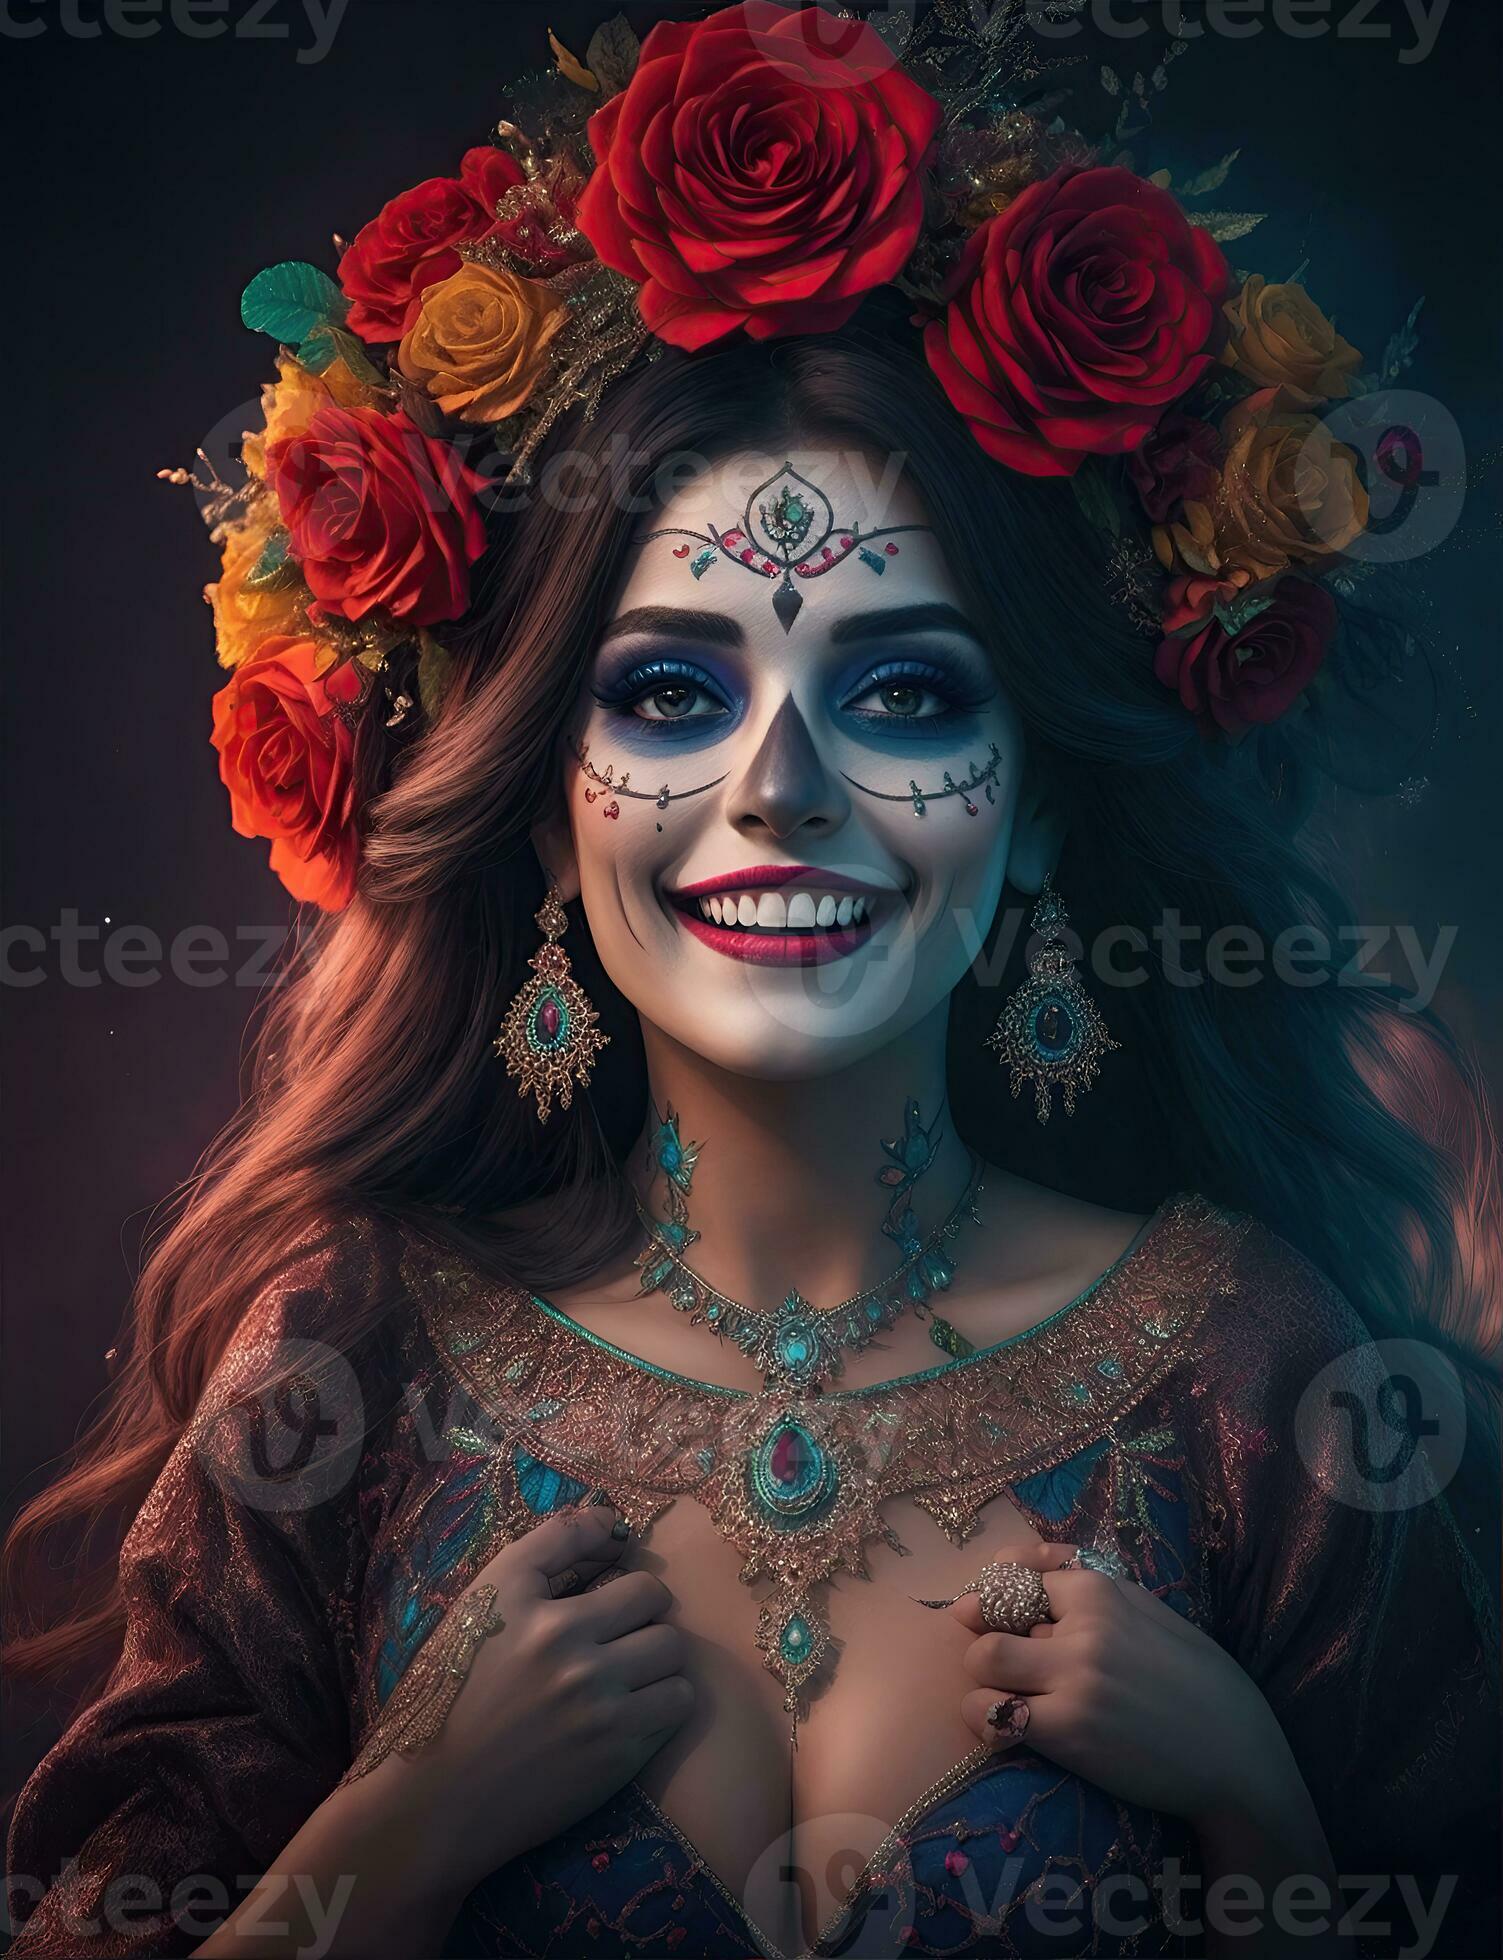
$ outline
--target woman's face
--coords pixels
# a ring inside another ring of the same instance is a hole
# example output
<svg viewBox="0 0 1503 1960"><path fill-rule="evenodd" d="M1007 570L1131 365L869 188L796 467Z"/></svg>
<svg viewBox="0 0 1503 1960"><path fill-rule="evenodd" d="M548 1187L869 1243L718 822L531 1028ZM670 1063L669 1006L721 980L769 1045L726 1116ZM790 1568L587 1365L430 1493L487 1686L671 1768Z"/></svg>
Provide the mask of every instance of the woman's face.
<svg viewBox="0 0 1503 1960"><path fill-rule="evenodd" d="M738 1074L793 1080L841 1069L888 1043L946 1001L982 945L1009 869L1023 889L1037 889L1059 840L1039 796L1023 788L1021 728L999 681L1003 650L986 646L970 623L918 494L875 454L827 449L780 456L741 451L715 464L641 521L561 750L564 820L539 825L534 842L567 898L579 894L604 969L643 1017L688 1049ZM793 564L828 564L818 576L793 575L779 604L784 561L767 536L784 538ZM749 495L752 503L753 542L740 533Z"/></svg>

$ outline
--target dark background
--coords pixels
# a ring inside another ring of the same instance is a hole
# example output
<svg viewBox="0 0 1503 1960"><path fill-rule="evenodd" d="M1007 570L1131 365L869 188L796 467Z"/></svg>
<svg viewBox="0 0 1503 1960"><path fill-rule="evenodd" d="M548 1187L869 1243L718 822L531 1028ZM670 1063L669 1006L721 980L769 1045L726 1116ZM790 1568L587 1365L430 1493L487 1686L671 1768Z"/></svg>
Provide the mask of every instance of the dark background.
<svg viewBox="0 0 1503 1960"><path fill-rule="evenodd" d="M503 82L521 63L546 61L548 25L578 54L610 6L567 0L350 0L326 59L298 62L311 39L300 0L277 0L264 18L289 38L188 40L164 11L151 38L70 36L58 8L12 0L12 19L47 21L34 39L0 38L10 99L3 254L11 297L4 394L4 915L7 926L149 929L166 945L189 926L216 927L229 940L231 973L255 950L237 932L286 926L290 911L259 846L235 839L208 742L208 697L222 683L200 587L217 571L190 494L153 480L220 425L248 427L274 348L239 325L238 294L257 269L287 258L333 265L330 231L351 236L390 195L451 169L503 110ZM1206 37L1173 65L1152 133L1134 144L1136 166L1187 175L1244 146L1219 204L1273 214L1232 257L1279 279L1310 259L1309 288L1372 362L1421 293L1420 357L1408 381L1439 398L1461 423L1474 476L1499 447L1498 76L1503 14L1497 0L1453 0L1430 59L1401 63L1414 34L1397 2L1367 16L1393 38L1293 40L1271 28L1240 42ZM142 1226L235 1106L240 1045L256 987L102 976L98 937L78 949L87 985L65 975L60 946L12 956L42 979L3 991L3 1503L34 1490L105 1386L104 1356L126 1305ZM1341 801L1339 828L1362 919L1408 922L1428 950L1442 925L1459 929L1438 1003L1499 1077L1496 827L1500 527L1491 485L1479 482L1451 543L1404 574L1432 592L1434 643L1461 679L1417 803ZM10 1791L54 1733L53 1714L29 1697L6 1723L0 1797ZM628 5L636 29L694 9ZM1134 43L1114 42L1103 53L1131 73ZM100 20L104 0L74 0L74 19ZM1356 0L1330 0L1335 23Z"/></svg>

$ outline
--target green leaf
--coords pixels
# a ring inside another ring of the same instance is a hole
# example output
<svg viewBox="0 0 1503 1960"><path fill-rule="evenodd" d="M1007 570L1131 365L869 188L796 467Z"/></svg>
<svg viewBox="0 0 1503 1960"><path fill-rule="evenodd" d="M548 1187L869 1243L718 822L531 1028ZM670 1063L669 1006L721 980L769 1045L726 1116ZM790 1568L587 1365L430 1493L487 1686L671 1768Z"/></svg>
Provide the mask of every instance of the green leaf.
<svg viewBox="0 0 1503 1960"><path fill-rule="evenodd" d="M343 321L349 305L333 280L317 268L302 262L285 262L262 271L247 286L240 301L243 324L291 346L300 346L320 325Z"/></svg>
<svg viewBox="0 0 1503 1960"><path fill-rule="evenodd" d="M1093 526L1115 537L1120 533L1120 513L1116 499L1099 466L1087 459L1069 480L1074 494L1084 514Z"/></svg>
<svg viewBox="0 0 1503 1960"><path fill-rule="evenodd" d="M1230 637L1236 638L1257 618L1274 604L1274 596L1270 591L1242 595L1230 602L1218 603L1214 608L1214 615Z"/></svg>
<svg viewBox="0 0 1503 1960"><path fill-rule="evenodd" d="M244 582L247 589L262 591L283 589L298 583L301 575L297 561L290 556L290 538L287 529L278 528L270 534L254 568L247 574Z"/></svg>
<svg viewBox="0 0 1503 1960"><path fill-rule="evenodd" d="M1209 194L1223 185L1232 165L1240 155L1240 147L1222 158L1218 164L1191 179L1180 187L1179 196L1197 196Z"/></svg>
<svg viewBox="0 0 1503 1960"><path fill-rule="evenodd" d="M598 80L602 95L608 97L625 89L630 81L637 65L640 52L638 37L623 15L618 14L595 30L586 51L585 64Z"/></svg>
<svg viewBox="0 0 1503 1960"><path fill-rule="evenodd" d="M371 362L358 338L346 329L332 324L326 324L316 329L297 349L298 362L310 372L321 375L337 357L341 358L349 371L356 379L368 385L384 389L388 386L386 378Z"/></svg>
<svg viewBox="0 0 1503 1960"><path fill-rule="evenodd" d="M297 358L301 366L314 375L323 373L332 363L338 351L332 336L325 328L319 328L297 347Z"/></svg>

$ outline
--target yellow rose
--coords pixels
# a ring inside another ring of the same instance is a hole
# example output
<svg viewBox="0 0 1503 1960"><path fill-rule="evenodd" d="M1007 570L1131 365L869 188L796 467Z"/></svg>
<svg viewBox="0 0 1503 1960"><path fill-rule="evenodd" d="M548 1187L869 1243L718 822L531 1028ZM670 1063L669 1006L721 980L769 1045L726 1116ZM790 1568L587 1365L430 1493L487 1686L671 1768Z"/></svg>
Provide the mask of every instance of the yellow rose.
<svg viewBox="0 0 1503 1960"><path fill-rule="evenodd" d="M466 261L453 275L429 285L422 294L420 314L400 343L397 362L405 378L422 388L443 411L473 423L491 423L517 413L531 396L548 365L550 344L567 319L567 308L546 287L509 272Z"/></svg>
<svg viewBox="0 0 1503 1960"><path fill-rule="evenodd" d="M1349 377L1361 367L1362 355L1347 343L1301 287L1294 284L1267 285L1261 275L1253 274L1224 309L1232 337L1222 356L1225 363L1260 386L1286 386L1313 398L1345 398L1349 390Z"/></svg>
<svg viewBox="0 0 1503 1960"><path fill-rule="evenodd" d="M265 447L270 441L303 433L314 415L331 404L348 407L373 404L381 398L378 391L357 379L341 357L336 357L321 374L313 374L288 353L278 354L279 381L266 383L261 390L265 430L245 434L241 457L251 474L264 478Z"/></svg>
<svg viewBox="0 0 1503 1960"><path fill-rule="evenodd" d="M293 565L284 572L250 582L278 525L279 515L274 498L258 495L240 519L225 527L221 579L206 586L204 595L213 610L219 664L231 670L243 663L267 637L306 631L305 591Z"/></svg>

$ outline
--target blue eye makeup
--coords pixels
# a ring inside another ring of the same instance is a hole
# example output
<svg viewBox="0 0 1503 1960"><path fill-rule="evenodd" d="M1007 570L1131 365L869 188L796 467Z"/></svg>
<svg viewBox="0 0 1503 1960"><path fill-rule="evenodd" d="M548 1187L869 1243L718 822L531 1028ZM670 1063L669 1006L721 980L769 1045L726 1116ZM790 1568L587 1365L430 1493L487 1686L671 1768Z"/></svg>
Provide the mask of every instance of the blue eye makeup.
<svg viewBox="0 0 1503 1960"><path fill-rule="evenodd" d="M733 713L717 682L695 663L665 657L632 663L615 680L591 690L598 704L638 729L652 730L654 740L658 729L689 726L701 734L709 723L721 721Z"/></svg>
<svg viewBox="0 0 1503 1960"><path fill-rule="evenodd" d="M868 671L846 700L841 710L871 734L893 733L924 738L953 731L954 725L974 715L992 699L995 690L979 688L964 675L927 661L911 658L888 661Z"/></svg>
<svg viewBox="0 0 1503 1960"><path fill-rule="evenodd" d="M958 725L975 716L995 697L995 688L976 679L964 667L908 656L868 666L838 701L837 712L866 736L924 740L953 734ZM655 741L678 735L679 739L721 735L738 716L738 706L727 685L696 661L666 655L623 662L616 673L606 672L591 689L594 700L620 724L624 733Z"/></svg>

